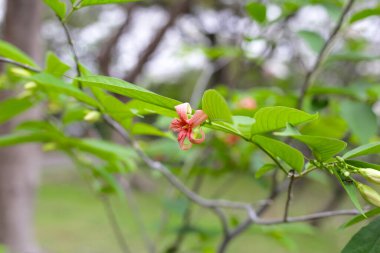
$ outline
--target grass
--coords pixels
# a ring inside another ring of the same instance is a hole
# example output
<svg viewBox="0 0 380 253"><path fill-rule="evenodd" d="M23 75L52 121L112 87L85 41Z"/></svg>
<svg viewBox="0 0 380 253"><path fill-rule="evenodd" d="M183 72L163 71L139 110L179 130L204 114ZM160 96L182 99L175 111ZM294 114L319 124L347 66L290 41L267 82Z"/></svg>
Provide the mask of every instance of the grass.
<svg viewBox="0 0 380 253"><path fill-rule="evenodd" d="M67 170L45 172L43 183L39 191L36 218L36 225L38 233L38 238L43 248L52 253L88 253L121 252L117 244L106 216L103 204L73 171ZM339 252L355 231L359 229L362 224L343 230L338 230L339 225L347 218L332 218L325 222L320 230L304 224L296 224L271 227L253 227L233 242L230 246L228 252L241 253L249 252L266 253L285 253L289 252L310 253L332 253ZM177 202L170 202L164 199L167 183L158 178L157 188L152 192L138 192L133 194L138 205L139 214L144 222L146 233L154 240L161 252L172 242L179 226L186 201L180 198ZM220 240L220 228L218 220L208 211L198 208L194 208L193 215L193 231L198 231L188 235L181 252L215 252L216 246ZM117 215L118 221L123 230L124 237L133 253L147 252L141 234L141 230L129 206L128 202L112 197L112 205ZM295 200L292 206L293 213L299 214L317 210L328 197L329 189L318 183L312 183L311 190L295 192ZM224 197L239 200L258 200L263 198L264 191L249 178L240 177L235 184L231 184L231 188ZM212 190L224 180L214 179L205 181L202 195L211 195ZM272 217L281 215L284 199L282 198L266 215ZM167 225L164 230L159 230L163 210L168 219ZM243 213L233 212L231 223L242 218ZM350 203L344 203L345 206L350 207Z"/></svg>

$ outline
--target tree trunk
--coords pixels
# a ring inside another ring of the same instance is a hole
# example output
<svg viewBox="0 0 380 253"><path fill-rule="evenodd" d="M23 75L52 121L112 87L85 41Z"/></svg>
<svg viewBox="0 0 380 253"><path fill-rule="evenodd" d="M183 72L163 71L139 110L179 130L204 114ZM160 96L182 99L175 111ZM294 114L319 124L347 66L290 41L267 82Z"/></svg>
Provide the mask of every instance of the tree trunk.
<svg viewBox="0 0 380 253"><path fill-rule="evenodd" d="M39 163L41 155L38 147L34 145L22 145L14 147L0 149L0 240L8 247L11 252L24 253L32 253L39 252L35 238L33 222L35 191L38 183L40 163ZM24 51L38 61L41 55L40 34L39 35L42 8L40 0L7 0L7 7L3 31L4 39L12 43ZM9 133L21 120L38 118L38 110L34 109L20 116L16 119L0 127L0 134ZM13 94L10 92L0 92L0 101Z"/></svg>

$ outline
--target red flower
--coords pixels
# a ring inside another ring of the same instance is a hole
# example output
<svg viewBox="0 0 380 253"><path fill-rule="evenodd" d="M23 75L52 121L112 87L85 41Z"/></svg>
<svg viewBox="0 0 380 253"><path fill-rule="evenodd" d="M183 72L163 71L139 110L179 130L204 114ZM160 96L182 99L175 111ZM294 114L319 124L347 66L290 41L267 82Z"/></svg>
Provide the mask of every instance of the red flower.
<svg viewBox="0 0 380 253"><path fill-rule="evenodd" d="M175 107L176 110L179 116L179 119L174 119L171 123L170 127L174 132L178 132L178 142L182 150L187 150L191 148L192 144L199 144L203 142L205 138L204 132L200 129L199 129L201 136L200 140L194 137L193 129L201 125L208 117L202 110L197 110L192 117L189 118L188 116L192 111L189 103L184 103ZM186 137L191 143L185 144Z"/></svg>

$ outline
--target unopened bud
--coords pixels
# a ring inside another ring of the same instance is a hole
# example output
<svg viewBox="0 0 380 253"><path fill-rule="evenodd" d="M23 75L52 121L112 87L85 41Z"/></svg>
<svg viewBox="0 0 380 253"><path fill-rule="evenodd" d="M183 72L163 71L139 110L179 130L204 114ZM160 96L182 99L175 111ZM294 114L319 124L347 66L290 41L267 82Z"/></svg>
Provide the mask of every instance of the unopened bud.
<svg viewBox="0 0 380 253"><path fill-rule="evenodd" d="M100 117L101 119L101 114L97 111L91 111L89 112L84 116L84 120L90 123L94 123L98 121L99 121Z"/></svg>
<svg viewBox="0 0 380 253"><path fill-rule="evenodd" d="M256 100L250 97L248 97L241 99L238 103L238 107L244 109L252 110L257 108L257 105Z"/></svg>
<svg viewBox="0 0 380 253"><path fill-rule="evenodd" d="M28 71L24 69L20 68L11 68L11 70L10 71L17 76L23 77L27 77L31 76L31 73Z"/></svg>
<svg viewBox="0 0 380 253"><path fill-rule="evenodd" d="M37 86L38 85L34 82L29 82L25 84L24 87L25 90L34 90Z"/></svg>
<svg viewBox="0 0 380 253"><path fill-rule="evenodd" d="M44 144L42 148L43 151L46 152L53 151L57 149L57 144L53 142L49 142L45 144Z"/></svg>
<svg viewBox="0 0 380 253"><path fill-rule="evenodd" d="M362 184L360 183L356 183L356 185L360 193L365 200L371 204L375 206L380 207L380 195L372 188L367 185Z"/></svg>
<svg viewBox="0 0 380 253"><path fill-rule="evenodd" d="M370 168L363 168L358 170L358 172L364 177L370 181L374 182L375 183L380 184L380 171Z"/></svg>
<svg viewBox="0 0 380 253"><path fill-rule="evenodd" d="M344 171L343 175L346 177L349 177L350 176L350 172L348 171Z"/></svg>

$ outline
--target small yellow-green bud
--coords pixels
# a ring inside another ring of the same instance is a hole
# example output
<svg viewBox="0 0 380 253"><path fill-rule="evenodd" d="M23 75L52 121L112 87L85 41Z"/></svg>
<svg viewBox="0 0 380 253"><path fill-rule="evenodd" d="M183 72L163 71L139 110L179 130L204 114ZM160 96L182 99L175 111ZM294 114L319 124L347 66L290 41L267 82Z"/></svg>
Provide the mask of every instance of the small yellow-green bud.
<svg viewBox="0 0 380 253"><path fill-rule="evenodd" d="M89 112L84 116L84 120L90 123L94 123L100 120L101 116L101 114L97 111L91 111Z"/></svg>
<svg viewBox="0 0 380 253"><path fill-rule="evenodd" d="M25 84L24 87L25 90L35 90L33 89L37 88L37 84L34 82L29 82Z"/></svg>
<svg viewBox="0 0 380 253"><path fill-rule="evenodd" d="M363 168L358 170L358 172L364 177L370 181L374 182L375 183L380 184L380 171L370 168Z"/></svg>
<svg viewBox="0 0 380 253"><path fill-rule="evenodd" d="M350 176L350 172L348 171L344 171L343 175L346 177L349 177Z"/></svg>
<svg viewBox="0 0 380 253"><path fill-rule="evenodd" d="M345 162L343 158L339 156L336 157L336 158L339 162L344 163Z"/></svg>
<svg viewBox="0 0 380 253"><path fill-rule="evenodd" d="M12 67L10 71L14 74L21 77L27 77L31 76L31 73L28 71L22 68L20 68L14 67L13 69Z"/></svg>
<svg viewBox="0 0 380 253"><path fill-rule="evenodd" d="M45 144L44 144L42 148L43 151L46 152L52 151L56 150L58 146L57 145L55 142L49 142Z"/></svg>
<svg viewBox="0 0 380 253"><path fill-rule="evenodd" d="M62 107L59 103L55 102L49 102L48 105L48 111L53 114L59 113L62 109Z"/></svg>
<svg viewBox="0 0 380 253"><path fill-rule="evenodd" d="M356 183L356 185L360 193L365 200L371 204L375 206L380 207L380 195L372 188L367 185L362 184L360 183Z"/></svg>

